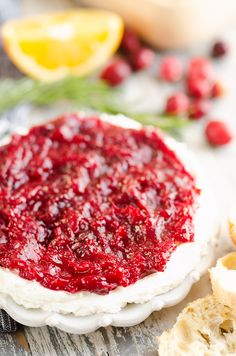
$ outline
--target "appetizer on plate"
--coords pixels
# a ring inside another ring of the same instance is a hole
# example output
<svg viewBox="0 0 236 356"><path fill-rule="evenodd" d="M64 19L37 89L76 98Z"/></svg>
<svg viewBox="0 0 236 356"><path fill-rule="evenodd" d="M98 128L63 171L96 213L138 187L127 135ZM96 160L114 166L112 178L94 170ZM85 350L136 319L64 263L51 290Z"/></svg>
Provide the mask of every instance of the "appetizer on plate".
<svg viewBox="0 0 236 356"><path fill-rule="evenodd" d="M10 296L16 304L32 309L83 316L101 313L117 313L129 303L144 303L179 286L193 270L199 271L201 258L208 253L207 247L215 233L215 222L211 217L208 198L200 188L187 150L173 140L167 139L156 129L149 127L144 128L139 123L121 116L85 116L78 114L70 114L32 128L23 136L14 133L9 143L0 148L0 294Z"/></svg>

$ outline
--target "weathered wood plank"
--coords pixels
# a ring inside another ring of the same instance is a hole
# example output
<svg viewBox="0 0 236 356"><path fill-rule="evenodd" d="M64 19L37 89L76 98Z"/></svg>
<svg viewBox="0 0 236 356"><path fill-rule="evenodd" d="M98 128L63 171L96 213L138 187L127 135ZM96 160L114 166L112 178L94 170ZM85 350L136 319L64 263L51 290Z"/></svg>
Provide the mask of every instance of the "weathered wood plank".
<svg viewBox="0 0 236 356"><path fill-rule="evenodd" d="M66 356L73 356L94 355L94 348L88 344L86 342L84 337L70 335L63 332L54 328L44 327L42 328L25 328L27 339L29 343L32 356L41 355L41 354L46 355L55 356L59 355Z"/></svg>
<svg viewBox="0 0 236 356"><path fill-rule="evenodd" d="M27 340L26 341L25 335L22 327L20 330L15 333L11 334L1 334L0 339L0 356L31 356L31 355Z"/></svg>
<svg viewBox="0 0 236 356"><path fill-rule="evenodd" d="M44 328L25 328L25 331L26 337L28 341L30 349L32 355L46 355L57 356L57 353L52 343L47 327L42 327Z"/></svg>

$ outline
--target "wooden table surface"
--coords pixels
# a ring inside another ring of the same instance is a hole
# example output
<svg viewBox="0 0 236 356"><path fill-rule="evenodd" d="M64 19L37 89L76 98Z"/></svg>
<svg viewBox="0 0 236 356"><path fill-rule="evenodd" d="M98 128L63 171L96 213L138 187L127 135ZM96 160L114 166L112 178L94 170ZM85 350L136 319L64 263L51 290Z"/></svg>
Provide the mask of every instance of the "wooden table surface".
<svg viewBox="0 0 236 356"><path fill-rule="evenodd" d="M0 356L26 356L30 355L35 356L79 355L88 356L92 355L129 356L141 355L150 356L157 355L157 347L156 336L173 324L178 314L188 302L202 296L210 292L209 276L205 275L199 282L195 284L187 297L178 305L152 314L148 319L139 325L127 328L118 328L112 327L102 328L95 332L83 336L67 334L56 329L47 327L38 328L22 327L14 334L2 334L0 338ZM236 143L225 149L217 150L210 149L204 142L202 132L203 128L199 123L187 129L184 133L183 138L195 153L202 169L211 183L221 215L222 224L221 237L227 239L227 233L224 226L230 206L236 201ZM224 119L230 123L236 131L236 107L235 102L236 94L236 30L226 35L231 46L231 54L224 64L220 64L216 67L220 77L223 77L228 89L228 94L223 100L214 106L212 117ZM160 105L162 98L171 89L160 87L150 76L141 74L132 79L127 89L127 93L137 90L143 99L143 107L150 108ZM31 5L37 3L31 0L23 0L27 13L37 8ZM58 6L59 0L48 2L52 8ZM228 245L223 243L224 247L220 251L221 256L228 249ZM46 6L46 1L37 2L38 7ZM62 5L67 7L68 3L64 0ZM193 50L199 54L203 49Z"/></svg>

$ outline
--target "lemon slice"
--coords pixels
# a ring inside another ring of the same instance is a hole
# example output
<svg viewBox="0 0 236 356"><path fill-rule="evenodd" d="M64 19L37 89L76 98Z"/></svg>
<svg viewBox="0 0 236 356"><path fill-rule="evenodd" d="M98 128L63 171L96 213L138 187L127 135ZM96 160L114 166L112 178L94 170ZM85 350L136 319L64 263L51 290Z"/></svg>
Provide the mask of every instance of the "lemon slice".
<svg viewBox="0 0 236 356"><path fill-rule="evenodd" d="M75 75L80 76L89 74L104 64L118 48L122 37L124 25L122 19L117 15L111 12L93 9L80 9L50 14L42 15L26 19L11 21L4 24L2 30L3 44L6 51L11 60L21 71L34 78L46 81L51 81L58 80L69 75Z"/></svg>

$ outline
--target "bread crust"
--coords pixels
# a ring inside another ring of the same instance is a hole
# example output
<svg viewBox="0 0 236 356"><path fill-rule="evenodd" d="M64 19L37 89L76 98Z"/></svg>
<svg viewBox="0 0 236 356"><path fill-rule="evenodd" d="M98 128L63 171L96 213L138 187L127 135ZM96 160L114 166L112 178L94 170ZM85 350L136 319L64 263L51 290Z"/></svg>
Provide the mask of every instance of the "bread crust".
<svg viewBox="0 0 236 356"><path fill-rule="evenodd" d="M171 330L165 332L158 338L159 346L159 356L193 356L202 355L207 356L224 355L224 356L236 354L236 312L231 308L222 304L218 303L214 295L210 295L204 298L198 299L188 305L179 315L175 324Z"/></svg>
<svg viewBox="0 0 236 356"><path fill-rule="evenodd" d="M236 295L234 292L227 290L224 289L221 284L221 281L220 281L215 277L213 273L211 273L211 281L213 292L214 295L218 302L224 305L230 306L231 308L236 309Z"/></svg>
<svg viewBox="0 0 236 356"><path fill-rule="evenodd" d="M210 269L210 275L213 292L213 294L201 299L196 300L188 305L179 315L175 324L172 329L166 331L158 338L159 348L159 356L193 356L200 355L209 356L222 355L226 356L231 355L236 355L236 288L235 284L236 278L236 252L232 252L217 260L216 266ZM229 219L229 231L232 241L236 246L236 217Z"/></svg>
<svg viewBox="0 0 236 356"><path fill-rule="evenodd" d="M221 258L217 262L216 267L210 268L210 275L213 293L219 303L227 305L236 310L236 289L234 286L236 278L236 252L232 252Z"/></svg>
<svg viewBox="0 0 236 356"><path fill-rule="evenodd" d="M236 218L229 218L228 220L228 224L229 232L231 239L235 246L236 244Z"/></svg>

